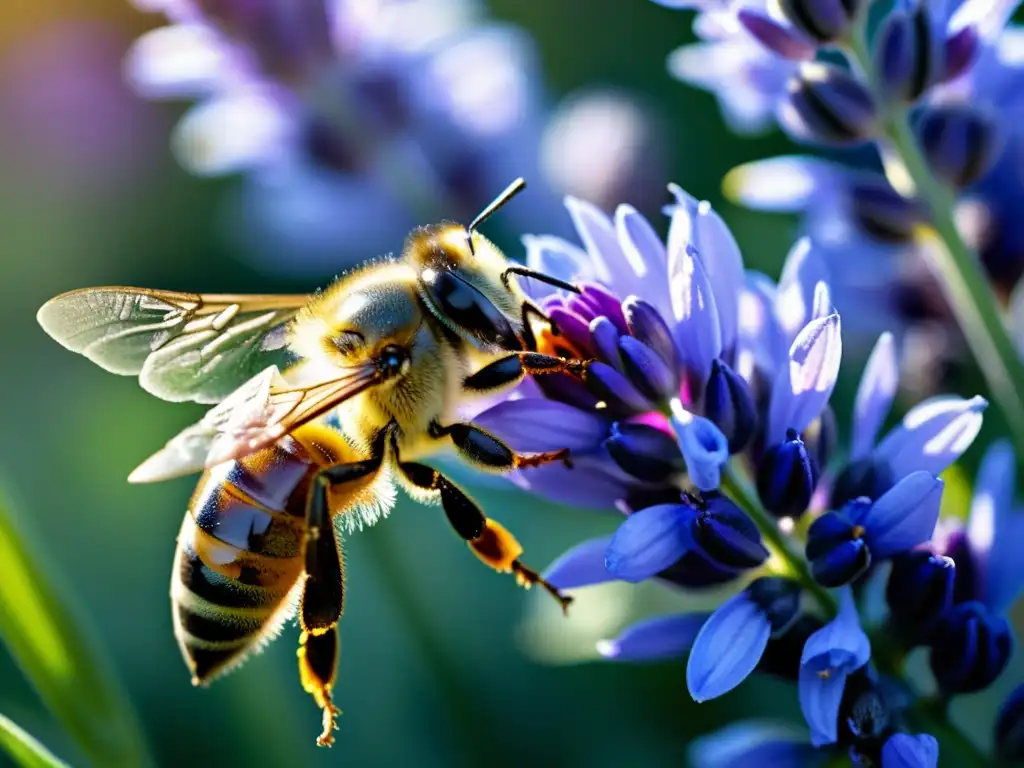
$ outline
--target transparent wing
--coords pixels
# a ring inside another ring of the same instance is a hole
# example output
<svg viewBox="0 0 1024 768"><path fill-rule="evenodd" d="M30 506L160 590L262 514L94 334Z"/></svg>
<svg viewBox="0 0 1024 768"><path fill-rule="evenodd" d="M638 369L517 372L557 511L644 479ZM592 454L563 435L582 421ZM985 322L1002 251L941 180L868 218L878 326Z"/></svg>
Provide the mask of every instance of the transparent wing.
<svg viewBox="0 0 1024 768"><path fill-rule="evenodd" d="M126 287L106 287L76 290L49 300L36 316L43 329L66 348L82 354L105 369L121 375L138 375L142 387L163 400L214 403L221 401L257 373L272 365L284 369L296 360L286 345L286 325L307 300L308 295L234 295L194 294Z"/></svg>
<svg viewBox="0 0 1024 768"><path fill-rule="evenodd" d="M272 366L251 379L206 414L200 422L187 428L169 441L165 447L141 464L127 479L133 483L149 483L193 473L258 451L376 384L382 378L379 369L373 363L341 371L337 378L304 386L290 386L284 379L277 368Z"/></svg>

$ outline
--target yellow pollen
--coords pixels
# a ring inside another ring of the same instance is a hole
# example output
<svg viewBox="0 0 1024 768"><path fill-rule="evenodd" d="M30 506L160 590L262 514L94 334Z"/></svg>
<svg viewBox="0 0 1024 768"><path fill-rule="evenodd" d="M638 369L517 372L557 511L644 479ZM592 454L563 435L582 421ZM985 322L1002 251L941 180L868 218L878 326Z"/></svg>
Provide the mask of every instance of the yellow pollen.
<svg viewBox="0 0 1024 768"><path fill-rule="evenodd" d="M830 679L832 670L827 668L817 672L818 677L824 680Z"/></svg>
<svg viewBox="0 0 1024 768"><path fill-rule="evenodd" d="M852 528L852 535L853 539L859 539L863 537L865 530L863 526L857 525Z"/></svg>

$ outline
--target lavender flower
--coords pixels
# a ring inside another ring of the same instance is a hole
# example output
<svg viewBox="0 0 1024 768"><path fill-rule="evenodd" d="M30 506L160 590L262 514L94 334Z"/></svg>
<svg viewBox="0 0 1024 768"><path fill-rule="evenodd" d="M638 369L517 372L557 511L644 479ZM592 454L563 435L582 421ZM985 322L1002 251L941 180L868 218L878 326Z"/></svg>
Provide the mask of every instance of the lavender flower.
<svg viewBox="0 0 1024 768"><path fill-rule="evenodd" d="M476 422L525 451L551 450L568 438L580 470L553 467L515 479L523 487L560 500L619 509L626 516L612 536L583 542L560 557L545 576L565 590L613 580L636 582L653 579L674 589L728 585L733 594L709 615L680 613L643 620L598 647L610 661L655 660L687 656L687 686L697 702L725 695L758 670L796 682L812 746L877 759L935 761L930 741L899 737L905 703L894 700L871 661L871 646L861 623L871 597L861 587L882 561L893 560L891 594L928 593L932 633L911 640L899 628L895 610L887 627L897 643L930 644L936 680L951 694L983 688L1001 671L1009 654L1001 617L953 602L950 579L920 569L920 553L933 558L943 485L939 475L971 445L981 426L984 398L935 397L911 409L900 424L878 438L898 386L898 357L893 335L880 336L858 387L849 457L836 462L837 438L829 402L842 360L842 327L817 244L806 237L791 250L778 285L762 275L745 272L738 248L724 223L710 208L673 186L667 242L634 209L621 205L612 220L579 199L567 202L584 248L550 237L526 237L529 266L584 285L580 295L569 296L545 286L529 286L555 326L539 343L543 350L589 359L584 381L545 376L523 385L514 397L474 416ZM798 529L795 519L809 515L810 526ZM1005 466L987 472L1003 478Z"/></svg>

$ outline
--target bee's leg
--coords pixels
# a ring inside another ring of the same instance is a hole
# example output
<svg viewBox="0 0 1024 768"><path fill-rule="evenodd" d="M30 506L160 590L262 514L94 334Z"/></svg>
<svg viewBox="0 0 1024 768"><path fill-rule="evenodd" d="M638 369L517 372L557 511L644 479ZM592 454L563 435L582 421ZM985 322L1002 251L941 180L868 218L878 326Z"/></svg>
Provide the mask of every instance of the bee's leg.
<svg viewBox="0 0 1024 768"><path fill-rule="evenodd" d="M339 641L337 626L343 612L344 602L344 561L332 520L329 502L329 489L333 486L363 479L377 471L382 463L384 436L375 443L375 457L367 460L328 467L317 473L311 484L307 504L307 536L305 546L305 571L298 615L302 631L298 653L301 684L323 711L323 730L316 742L321 746L332 745L336 718L340 713L332 699Z"/></svg>
<svg viewBox="0 0 1024 768"><path fill-rule="evenodd" d="M448 426L442 426L435 422L430 425L430 435L436 439L447 437L451 439L459 455L468 462L484 469L510 471L517 469L540 466L547 463L561 461L569 468L573 467L568 449L532 454L518 454L502 441L483 429L470 423L458 423Z"/></svg>
<svg viewBox="0 0 1024 768"><path fill-rule="evenodd" d="M486 517L478 505L459 488L438 471L423 464L399 462L399 467L405 478L418 489L437 492L447 517L454 530L463 538L481 561L498 572L512 572L519 584L526 588L538 584L557 599L565 612L572 599L561 594L559 590L519 560L523 550L518 541L499 523Z"/></svg>
<svg viewBox="0 0 1024 768"><path fill-rule="evenodd" d="M528 374L534 375L564 373L580 378L584 377L587 365L586 361L570 358L564 358L536 352L516 352L492 362L464 380L463 387L468 390L482 392L496 389L519 381Z"/></svg>

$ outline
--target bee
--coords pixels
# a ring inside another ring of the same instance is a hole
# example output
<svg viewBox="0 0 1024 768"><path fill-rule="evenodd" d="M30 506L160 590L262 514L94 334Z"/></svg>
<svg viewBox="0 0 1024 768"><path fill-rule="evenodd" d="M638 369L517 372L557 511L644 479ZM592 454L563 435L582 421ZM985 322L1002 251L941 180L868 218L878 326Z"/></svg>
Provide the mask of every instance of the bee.
<svg viewBox="0 0 1024 768"><path fill-rule="evenodd" d="M576 293L575 286L511 262L476 229L526 185L518 178L467 226L445 222L411 231L400 258L366 264L314 295L247 296L181 293L125 287L88 288L59 295L40 308L37 321L56 341L116 374L138 376L141 386L163 400L217 403L199 422L185 429L129 476L129 482L151 482L202 471L178 536L171 590L174 631L194 684L202 686L236 666L273 637L291 616L299 618L299 678L322 711L323 725L317 744L331 745L338 711L332 699L346 583L339 529L371 524L386 513L397 484L424 503L440 503L451 526L482 562L498 572L511 572L521 586L540 585L566 608L571 601L521 561L522 546L455 483L424 461L448 449L478 469L500 473L570 459L567 450L523 456L487 431L459 418L459 407L469 399L510 389L528 375L563 374L583 378L587 362L537 350L558 331L517 282L525 275Z"/></svg>

